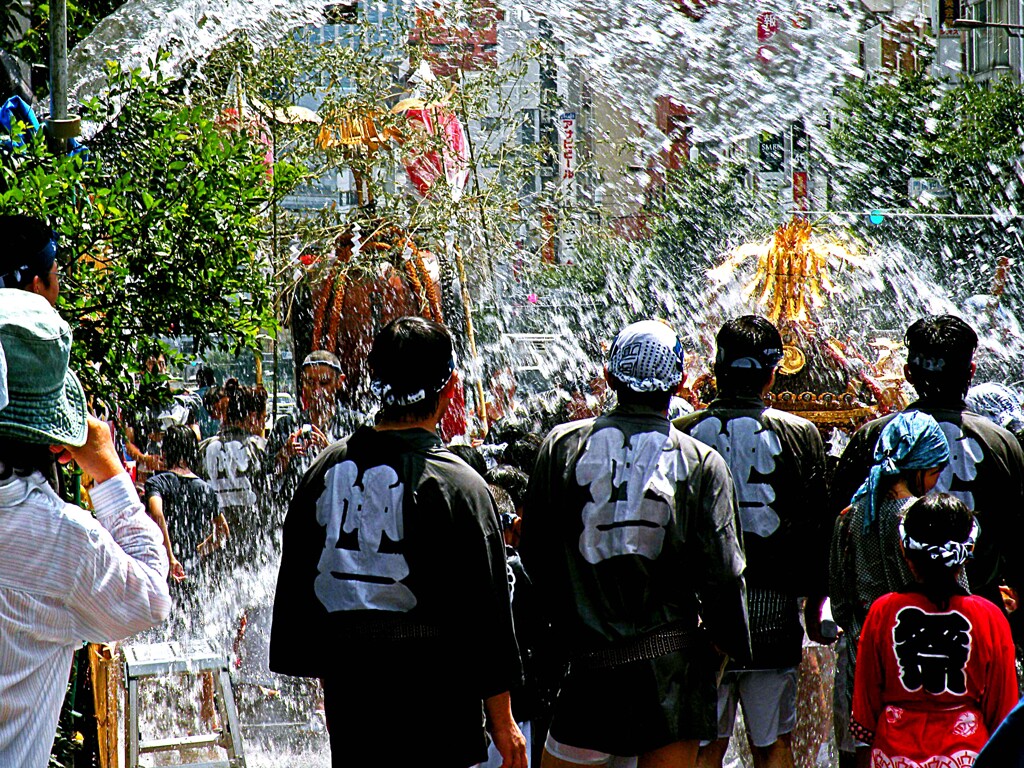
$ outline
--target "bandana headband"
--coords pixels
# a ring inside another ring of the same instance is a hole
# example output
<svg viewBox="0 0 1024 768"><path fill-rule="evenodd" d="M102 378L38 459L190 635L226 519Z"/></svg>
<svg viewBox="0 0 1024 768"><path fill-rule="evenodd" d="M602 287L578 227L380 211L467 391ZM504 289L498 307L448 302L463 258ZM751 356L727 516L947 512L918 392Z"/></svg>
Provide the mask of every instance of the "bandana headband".
<svg viewBox="0 0 1024 768"><path fill-rule="evenodd" d="M303 362L300 367L304 369L309 367L318 366L326 366L339 373L343 372L342 368L339 364L326 360L309 360Z"/></svg>
<svg viewBox="0 0 1024 768"><path fill-rule="evenodd" d="M617 334L612 344L607 365L608 372L634 392L675 391L683 377L684 353L682 343L677 334L666 324L653 320L644 320L628 325Z"/></svg>
<svg viewBox="0 0 1024 768"><path fill-rule="evenodd" d="M938 560L947 568L957 567L964 564L967 560L972 558L975 545L980 532L980 525L975 517L969 537L963 542L950 541L940 545L918 542L906 533L903 519L899 523L899 535L905 549L924 552L932 560Z"/></svg>
<svg viewBox="0 0 1024 768"><path fill-rule="evenodd" d="M396 392L393 385L375 378L371 383L371 391L380 398L385 408L394 406L403 407L415 404L426 400L429 388L425 386L412 392ZM451 380L456 368L456 364L454 354L448 363L447 370L442 381L430 390L430 394L438 394L446 387Z"/></svg>
<svg viewBox="0 0 1024 768"><path fill-rule="evenodd" d="M932 372L940 372L944 371L947 361L943 358L929 358L919 353L911 355L908 359L908 363L925 371Z"/></svg>
<svg viewBox="0 0 1024 768"><path fill-rule="evenodd" d="M883 479L910 470L920 470L944 467L949 463L950 455L947 439L934 418L919 411L906 411L900 413L887 424L880 435L873 452L874 465L870 468L867 478L854 494L851 503L863 502L863 529L868 532L877 516L879 503L879 492Z"/></svg>
<svg viewBox="0 0 1024 768"><path fill-rule="evenodd" d="M747 355L729 360L728 367L739 369L754 369L773 368L779 364L783 358L783 353L781 349L772 347L759 350L753 355ZM720 347L716 355L716 363L724 365L729 357L724 348Z"/></svg>
<svg viewBox="0 0 1024 768"><path fill-rule="evenodd" d="M14 268L0 276L0 288L18 288L21 282L23 273L31 273L35 275L42 275L49 271L56 259L57 249L57 240L55 234L38 253L26 263Z"/></svg>

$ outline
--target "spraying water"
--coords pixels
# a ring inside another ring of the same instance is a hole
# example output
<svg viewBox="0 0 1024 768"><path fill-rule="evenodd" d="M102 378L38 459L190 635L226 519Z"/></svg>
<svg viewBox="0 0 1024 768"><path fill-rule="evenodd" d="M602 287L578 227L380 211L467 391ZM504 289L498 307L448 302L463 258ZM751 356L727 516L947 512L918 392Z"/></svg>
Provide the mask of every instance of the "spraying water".
<svg viewBox="0 0 1024 768"><path fill-rule="evenodd" d="M587 72L593 90L606 98L610 109L637 124L649 151L665 138L647 126L656 98L670 96L685 104L696 142L721 149L740 139L824 113L832 105L833 91L855 69L859 3L782 0L761 14L741 2L561 2L520 0L505 7L510 19L502 45L514 47L537 29L528 20L544 18L568 60ZM551 287L532 273L518 274L506 258L472 286L482 314L476 377L509 367L519 388L508 410L509 422L518 419L534 429L600 406L604 395L597 387L606 344L618 328L642 316L665 316L688 344L695 372L707 368L713 334L726 317L761 310L744 290L754 267L743 264L717 286L706 271L728 257L732 242L699 254L684 268L679 258L658 258L647 242L618 242L608 270L596 278L601 290L582 290L570 281ZM869 351L881 338L898 343L906 326L928 312L962 314L978 325L983 339L978 364L984 378L1020 379L1021 328L1013 315L982 285L964 295L942 287L934 267L897 245L849 242L862 264L835 276L836 291L816 317L818 332ZM322 24L324 0L131 0L104 21L71 54L72 95L81 100L102 91L104 60L140 68L162 47L171 54L159 65L170 77L203 60L233 35L243 32L258 53L298 26ZM249 766L328 765L315 689L291 688L266 670L265 653L279 544L268 539L253 560L224 577L198 583L206 621L190 630L233 652L240 686L247 689L253 724L277 698L296 728L284 739L260 739L250 727ZM828 689L807 682L802 692L804 729L797 738L799 766L834 766L828 719L819 716L830 704ZM169 728L178 716L183 692L154 693L152 728ZM829 652L816 649L810 658L819 679L831 677ZM756 239L755 228L736 221L735 239ZM749 764L742 747L734 747L728 766ZM469 230L467 237L479 244L487 240L483 231ZM286 499L275 499L274 517L280 519Z"/></svg>

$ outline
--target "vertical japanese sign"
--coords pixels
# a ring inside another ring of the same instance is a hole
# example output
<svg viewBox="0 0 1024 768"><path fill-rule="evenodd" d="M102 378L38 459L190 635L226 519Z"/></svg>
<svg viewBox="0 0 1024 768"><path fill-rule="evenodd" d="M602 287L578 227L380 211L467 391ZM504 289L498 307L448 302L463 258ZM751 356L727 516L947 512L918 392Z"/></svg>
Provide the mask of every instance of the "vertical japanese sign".
<svg viewBox="0 0 1024 768"><path fill-rule="evenodd" d="M809 210L808 195L808 173L805 171L793 171L792 188L794 206L796 210L803 211Z"/></svg>
<svg viewBox="0 0 1024 768"><path fill-rule="evenodd" d="M773 45L768 44L780 30L780 21L778 15L771 11L764 11L757 16L757 39L758 45L757 58L764 63L770 63L778 53L778 49Z"/></svg>
<svg viewBox="0 0 1024 768"><path fill-rule="evenodd" d="M940 35L945 36L959 36L959 30L953 26L955 21L962 18L962 5L961 0L939 0L939 7L940 11L939 26Z"/></svg>
<svg viewBox="0 0 1024 768"><path fill-rule="evenodd" d="M563 214L560 218L560 251L559 256L562 263L572 262L575 255L575 234L569 215L575 203L576 184L575 179L578 167L578 160L576 155L577 121L575 112L563 112L558 116L560 186L562 194Z"/></svg>
<svg viewBox="0 0 1024 768"><path fill-rule="evenodd" d="M810 149L809 138L804 127L803 122L798 120L791 125L791 141L792 195L795 210L805 211L809 210L808 185L808 174L810 162Z"/></svg>
<svg viewBox="0 0 1024 768"><path fill-rule="evenodd" d="M576 132L576 112L566 112L559 115L559 136L560 142L559 151L560 185L566 198L571 202L575 191L575 175L577 166L575 154Z"/></svg>

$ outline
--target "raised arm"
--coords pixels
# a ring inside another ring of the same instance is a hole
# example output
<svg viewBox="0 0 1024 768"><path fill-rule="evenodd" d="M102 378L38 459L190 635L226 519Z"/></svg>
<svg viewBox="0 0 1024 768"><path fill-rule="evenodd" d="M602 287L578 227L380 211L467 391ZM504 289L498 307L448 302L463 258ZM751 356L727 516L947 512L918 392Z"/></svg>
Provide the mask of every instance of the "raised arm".
<svg viewBox="0 0 1024 768"><path fill-rule="evenodd" d="M69 601L76 619L74 628L81 639L92 641L108 641L122 638L160 623L170 612L170 600L167 585L168 561L160 530L147 515L129 478L119 461L106 425L90 416L87 443L79 448L67 448L74 459L98 482L91 495L97 519L103 529L90 529L87 553L81 563Z"/></svg>

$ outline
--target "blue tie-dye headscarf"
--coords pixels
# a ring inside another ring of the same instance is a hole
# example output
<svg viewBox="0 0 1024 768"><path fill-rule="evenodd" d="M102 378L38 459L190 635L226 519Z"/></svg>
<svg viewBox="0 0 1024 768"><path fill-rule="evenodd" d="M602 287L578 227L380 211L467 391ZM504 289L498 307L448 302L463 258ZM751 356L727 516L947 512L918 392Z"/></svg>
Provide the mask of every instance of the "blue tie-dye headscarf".
<svg viewBox="0 0 1024 768"><path fill-rule="evenodd" d="M871 526L877 515L879 487L882 478L897 475L904 471L942 467L948 464L950 456L947 440L934 418L918 411L901 412L885 426L874 450L874 464L867 478L852 497L851 505L863 499L865 504L864 523L865 531Z"/></svg>

